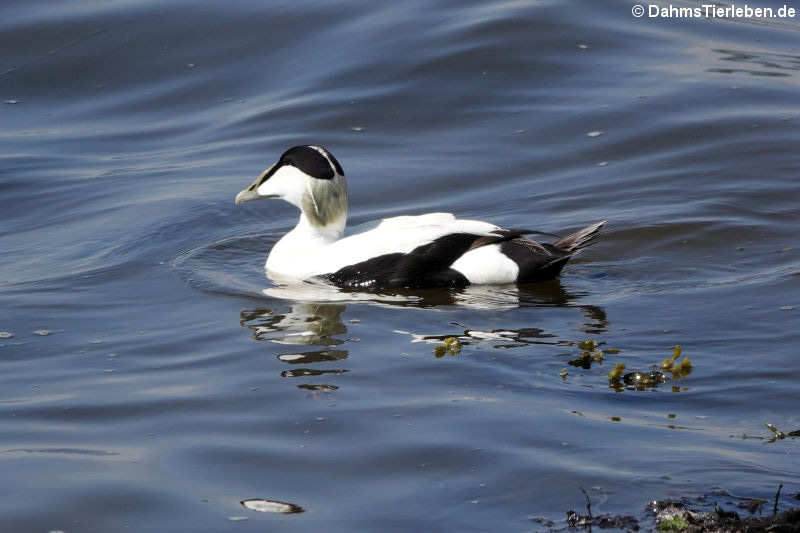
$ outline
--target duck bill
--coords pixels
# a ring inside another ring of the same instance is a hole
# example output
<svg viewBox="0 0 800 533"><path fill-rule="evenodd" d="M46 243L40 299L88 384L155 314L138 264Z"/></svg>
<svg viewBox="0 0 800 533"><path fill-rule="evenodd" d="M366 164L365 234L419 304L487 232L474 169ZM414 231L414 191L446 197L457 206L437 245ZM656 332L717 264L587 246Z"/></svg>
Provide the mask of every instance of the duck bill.
<svg viewBox="0 0 800 533"><path fill-rule="evenodd" d="M265 198L271 198L276 197L273 195L262 195L258 193L258 187L263 183L265 176L269 175L270 171L274 167L270 167L253 181L250 186L238 193L235 198L235 205L238 205L242 203Z"/></svg>
<svg viewBox="0 0 800 533"><path fill-rule="evenodd" d="M259 199L263 197L258 194L256 190L252 190L250 187L241 191L236 195L235 200L235 205L238 205L242 203Z"/></svg>

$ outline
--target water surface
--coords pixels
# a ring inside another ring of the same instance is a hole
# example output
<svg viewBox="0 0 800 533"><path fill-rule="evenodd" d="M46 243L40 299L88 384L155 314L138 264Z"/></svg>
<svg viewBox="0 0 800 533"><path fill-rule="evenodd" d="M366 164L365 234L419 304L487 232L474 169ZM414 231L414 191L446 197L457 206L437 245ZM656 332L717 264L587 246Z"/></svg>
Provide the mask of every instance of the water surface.
<svg viewBox="0 0 800 533"><path fill-rule="evenodd" d="M0 9L1 210L0 329L14 336L0 340L0 529L11 531L437 531L528 531L542 529L533 516L562 522L565 509L582 507L584 486L597 513L639 513L647 500L724 491L769 499L783 482L782 508L800 488L796 438L770 442L766 421L786 431L800 428L797 360L800 266L797 236L800 61L797 20L636 20L623 2L368 2L279 4L239 0L216 5L187 2L5 2ZM322 143L338 157L349 178L352 224L395 215L440 211L562 234L603 218L611 220L601 239L551 283L397 295L326 297L280 293L262 274L265 252L296 220L292 206L266 201L234 207L233 196L290 145ZM617 362L641 371L669 356L677 343L694 365L689 375L643 391L609 388L608 373ZM254 497L297 505L301 514L262 513L239 504ZM609 351L601 363L571 366L587 338ZM461 352L436 358L436 347L448 336L460 337Z"/></svg>

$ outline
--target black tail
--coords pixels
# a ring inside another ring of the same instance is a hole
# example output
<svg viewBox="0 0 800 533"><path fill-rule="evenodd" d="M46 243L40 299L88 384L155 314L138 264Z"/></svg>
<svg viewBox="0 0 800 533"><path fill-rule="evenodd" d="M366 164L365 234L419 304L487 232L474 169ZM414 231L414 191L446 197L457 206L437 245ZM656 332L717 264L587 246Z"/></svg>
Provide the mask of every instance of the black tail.
<svg viewBox="0 0 800 533"><path fill-rule="evenodd" d="M594 243L600 231L607 222L605 220L586 227L559 240L553 243L553 246L565 252L571 253L576 252Z"/></svg>

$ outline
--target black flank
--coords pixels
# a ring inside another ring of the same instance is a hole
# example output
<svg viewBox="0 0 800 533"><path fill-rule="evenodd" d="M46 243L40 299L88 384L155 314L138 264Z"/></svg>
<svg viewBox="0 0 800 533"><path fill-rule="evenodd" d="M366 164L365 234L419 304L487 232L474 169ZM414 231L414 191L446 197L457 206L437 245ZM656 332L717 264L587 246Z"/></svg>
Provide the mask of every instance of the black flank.
<svg viewBox="0 0 800 533"><path fill-rule="evenodd" d="M416 248L407 254L397 253L383 255L352 265L346 266L334 273L320 276L337 285L346 288L385 289L411 288L416 289L439 287L463 287L469 284L464 276L449 267L455 260L469 250L473 243L483 237L472 234L458 233L444 236L430 243Z"/></svg>

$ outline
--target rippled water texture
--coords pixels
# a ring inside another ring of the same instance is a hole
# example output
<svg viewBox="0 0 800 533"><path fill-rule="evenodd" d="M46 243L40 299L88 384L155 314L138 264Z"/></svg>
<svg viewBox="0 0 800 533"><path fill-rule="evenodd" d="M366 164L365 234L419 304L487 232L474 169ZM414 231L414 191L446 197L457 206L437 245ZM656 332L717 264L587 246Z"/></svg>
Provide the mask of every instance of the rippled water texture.
<svg viewBox="0 0 800 533"><path fill-rule="evenodd" d="M800 77L799 20L694 20L634 18L626 2L302 2L9 2L0 5L0 251L0 449L0 531L532 531L539 516L564 526L564 510L583 507L585 487L596 513L639 513L648 499L726 492L769 499L783 482L782 509L800 489L797 437L771 441L766 421L785 431L800 429L798 352ZM474 287L460 292L369 294L288 290L272 285L261 270L267 249L296 222L292 206L265 201L234 207L233 197L290 145L323 143L341 160L349 178L352 224L395 215L437 211L562 234L603 218L610 221L599 243L569 264L560 280L533 286ZM679 343L692 371L643 390L609 386L608 374L619 362L643 373L670 356Z"/></svg>

